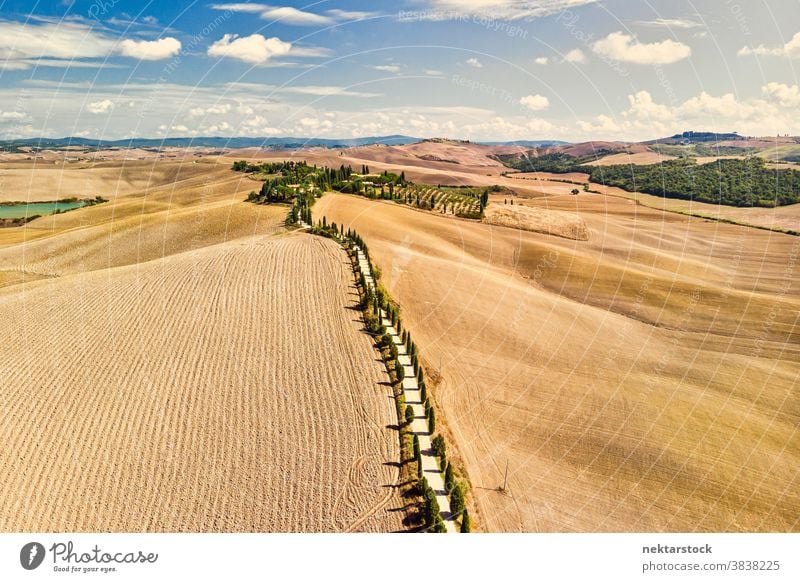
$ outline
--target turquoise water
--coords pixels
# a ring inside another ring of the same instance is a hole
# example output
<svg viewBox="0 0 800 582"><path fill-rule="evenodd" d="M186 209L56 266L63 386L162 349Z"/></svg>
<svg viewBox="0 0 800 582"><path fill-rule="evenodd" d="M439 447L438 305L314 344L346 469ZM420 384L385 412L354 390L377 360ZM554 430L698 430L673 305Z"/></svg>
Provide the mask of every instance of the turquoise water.
<svg viewBox="0 0 800 582"><path fill-rule="evenodd" d="M77 201L73 202L48 202L6 205L0 205L0 219L7 218L23 218L36 215L48 215L60 210L62 211L75 209L86 205L88 201Z"/></svg>

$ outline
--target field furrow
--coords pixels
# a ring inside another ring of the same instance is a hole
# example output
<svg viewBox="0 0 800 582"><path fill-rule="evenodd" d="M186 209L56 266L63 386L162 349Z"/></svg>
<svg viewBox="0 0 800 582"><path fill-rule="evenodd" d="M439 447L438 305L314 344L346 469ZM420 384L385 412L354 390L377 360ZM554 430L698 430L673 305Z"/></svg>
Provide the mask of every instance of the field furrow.
<svg viewBox="0 0 800 582"><path fill-rule="evenodd" d="M393 489L398 470L388 464L399 459L397 436L389 427L397 422L386 375L353 313L352 277L344 253L333 242L303 235L275 237L251 237L133 265L73 274L0 290L0 359L5 380L0 393L0 436L7 445L0 454L0 531L338 531L353 527L370 532L401 529L402 513L388 511L403 504Z"/></svg>

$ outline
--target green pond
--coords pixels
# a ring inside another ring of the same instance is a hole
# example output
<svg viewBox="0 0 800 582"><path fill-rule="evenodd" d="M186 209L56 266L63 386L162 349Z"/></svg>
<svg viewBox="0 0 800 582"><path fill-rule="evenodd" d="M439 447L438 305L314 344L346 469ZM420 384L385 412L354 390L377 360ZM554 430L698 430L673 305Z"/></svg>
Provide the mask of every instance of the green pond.
<svg viewBox="0 0 800 582"><path fill-rule="evenodd" d="M89 201L83 200L71 202L48 202L28 203L0 205L0 219L10 218L14 219L37 215L43 216L55 213L57 210L64 211L82 207L88 204Z"/></svg>

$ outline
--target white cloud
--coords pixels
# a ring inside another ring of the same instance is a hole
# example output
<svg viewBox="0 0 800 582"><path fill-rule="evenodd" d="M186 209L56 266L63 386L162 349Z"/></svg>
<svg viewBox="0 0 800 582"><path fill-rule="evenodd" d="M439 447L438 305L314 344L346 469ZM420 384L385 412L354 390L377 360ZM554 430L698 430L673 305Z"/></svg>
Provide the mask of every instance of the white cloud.
<svg viewBox="0 0 800 582"><path fill-rule="evenodd" d="M623 113L624 116L631 117L646 121L672 121L675 117L675 113L668 107L654 102L651 94L647 91L642 90L632 95L628 95L628 99L630 106L629 110Z"/></svg>
<svg viewBox="0 0 800 582"><path fill-rule="evenodd" d="M671 64L687 58L691 55L691 49L688 45L669 39L660 42L650 43L641 43L633 36L620 32L614 32L604 38L593 43L592 48L596 53L618 61L640 64Z"/></svg>
<svg viewBox="0 0 800 582"><path fill-rule="evenodd" d="M567 52L563 61L576 64L582 64L587 62L587 59L585 55L582 50L576 48Z"/></svg>
<svg viewBox="0 0 800 582"><path fill-rule="evenodd" d="M211 8L218 10L244 13L257 14L263 19L288 25L305 26L329 26L338 21L354 21L372 17L375 13L363 11L352 11L337 9L326 10L325 15L302 10L288 6L274 6L257 3L228 3L226 4L213 4Z"/></svg>
<svg viewBox="0 0 800 582"><path fill-rule="evenodd" d="M370 98L383 96L379 93L355 91L337 86L293 86L279 87L275 89L276 92L320 96L338 96L355 97Z"/></svg>
<svg viewBox="0 0 800 582"><path fill-rule="evenodd" d="M541 66L547 65L549 60L548 57L538 57L534 59L534 63L538 65L543 65Z"/></svg>
<svg viewBox="0 0 800 582"><path fill-rule="evenodd" d="M675 19L658 18L648 21L640 21L636 23L642 26L684 29L690 29L702 26L701 23L687 19Z"/></svg>
<svg viewBox="0 0 800 582"><path fill-rule="evenodd" d="M782 107L800 107L800 87L797 85L789 85L773 82L771 82L761 87L762 93L778 102Z"/></svg>
<svg viewBox="0 0 800 582"><path fill-rule="evenodd" d="M439 76L444 75L443 71L432 69L426 69L423 71L426 75L433 76Z"/></svg>
<svg viewBox="0 0 800 582"><path fill-rule="evenodd" d="M23 112L15 111L2 111L0 114L0 119L7 120L12 120L16 121L25 119L27 118L27 114Z"/></svg>
<svg viewBox="0 0 800 582"><path fill-rule="evenodd" d="M309 12L302 11L292 7L276 7L264 10L261 14L261 18L266 20L277 21L283 24L288 24L302 26L324 26L332 24L335 22L333 18Z"/></svg>
<svg viewBox="0 0 800 582"><path fill-rule="evenodd" d="M226 132L231 131L232 127L228 122L224 121L223 122L202 128L204 133L209 134L217 134Z"/></svg>
<svg viewBox="0 0 800 582"><path fill-rule="evenodd" d="M192 117L203 117L209 115L222 115L230 113L232 109L232 105L225 103L227 104L214 104L208 107L195 107L189 110L189 115Z"/></svg>
<svg viewBox="0 0 800 582"><path fill-rule="evenodd" d="M537 94L535 95L529 95L525 96L520 99L520 103L526 107L534 111L539 111L547 109L550 104L548 97Z"/></svg>
<svg viewBox="0 0 800 582"><path fill-rule="evenodd" d="M226 3L224 4L214 4L210 7L215 10L248 13L260 13L270 8L269 6L263 4L253 3Z"/></svg>
<svg viewBox="0 0 800 582"><path fill-rule="evenodd" d="M88 68L92 69L109 68L124 68L124 66L107 63L107 62L58 59L53 59L42 58L38 59L30 59L19 61L9 61L24 66L20 68L39 67L59 68L72 69L77 69Z"/></svg>
<svg viewBox="0 0 800 582"><path fill-rule="evenodd" d="M45 20L40 23L26 22L0 21L0 68L7 70L23 70L38 66L73 68L105 67L115 66L100 62L88 62L75 59L97 59L118 55L148 60L167 58L180 51L180 42L176 39L168 37L154 41L139 41L128 39L119 40L80 22L65 20L54 22Z"/></svg>
<svg viewBox="0 0 800 582"><path fill-rule="evenodd" d="M108 113L113 110L114 104L111 100L105 98L105 100L89 103L86 108L91 114L99 115Z"/></svg>
<svg viewBox="0 0 800 582"><path fill-rule="evenodd" d="M476 58L470 58L465 62L469 65L476 68L482 68L483 64Z"/></svg>
<svg viewBox="0 0 800 582"><path fill-rule="evenodd" d="M113 39L94 32L86 25L67 21L59 23L48 22L39 25L30 23L0 21L0 60L10 59L37 58L48 57L66 59L100 57L105 56L113 51L115 44Z"/></svg>
<svg viewBox="0 0 800 582"><path fill-rule="evenodd" d="M600 114L590 121L578 120L577 123L578 128L584 132L591 135L603 137L619 133L622 130L615 120L611 116Z"/></svg>
<svg viewBox="0 0 800 582"><path fill-rule="evenodd" d="M233 107L229 104L216 104L207 108L206 111L207 114L226 114L230 112Z"/></svg>
<svg viewBox="0 0 800 582"><path fill-rule="evenodd" d="M332 9L325 12L333 18L339 21L348 21L361 20L374 17L378 14L373 12L359 11L352 11L337 9Z"/></svg>
<svg viewBox="0 0 800 582"><path fill-rule="evenodd" d="M258 33L245 37L226 33L222 38L211 45L207 51L209 56L224 58L232 58L255 64L262 64L274 57L288 54L292 48L291 43L285 42L276 37L266 38Z"/></svg>
<svg viewBox="0 0 800 582"><path fill-rule="evenodd" d="M741 56L759 55L760 56L784 56L790 58L800 58L800 32L797 32L787 43L780 47L769 48L762 44L756 47L744 47L739 50L737 54Z"/></svg>
<svg viewBox="0 0 800 582"><path fill-rule="evenodd" d="M385 72L396 73L400 73L401 67L397 65L378 65L370 67L376 70Z"/></svg>
<svg viewBox="0 0 800 582"><path fill-rule="evenodd" d="M458 17L475 17L488 19L492 21L505 20L531 20L583 5L594 3L597 0L427 0L425 9L404 15L404 19L429 20L448 20Z"/></svg>
<svg viewBox="0 0 800 582"><path fill-rule="evenodd" d="M732 93L724 94L718 97L702 91L698 96L688 99L679 107L683 116L695 118L718 119L725 119L745 121L758 114L759 104L739 101Z"/></svg>
<svg viewBox="0 0 800 582"><path fill-rule="evenodd" d="M25 70L30 69L32 65L27 60L23 61L5 60L6 61L0 60L0 70L14 71L17 70Z"/></svg>
<svg viewBox="0 0 800 582"><path fill-rule="evenodd" d="M127 39L120 42L120 52L122 55L143 60L162 60L173 56L179 53L181 49L181 43L177 39L170 37L164 38L152 41L136 41Z"/></svg>

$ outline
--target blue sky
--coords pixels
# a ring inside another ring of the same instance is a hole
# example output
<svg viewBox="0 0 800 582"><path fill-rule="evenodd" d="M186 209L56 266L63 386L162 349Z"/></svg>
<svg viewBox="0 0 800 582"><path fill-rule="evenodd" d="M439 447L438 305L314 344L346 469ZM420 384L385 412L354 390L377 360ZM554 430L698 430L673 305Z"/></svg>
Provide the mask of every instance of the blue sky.
<svg viewBox="0 0 800 582"><path fill-rule="evenodd" d="M73 136L107 138L210 135L344 137L393 134L485 140L542 139L648 139L688 129L734 131L749 135L800 134L800 91L797 70L800 60L800 12L797 0L714 0L629 2L621 0L411 0L396 2L337 1L258 3L55 0L48 2L0 2L0 137Z"/></svg>

